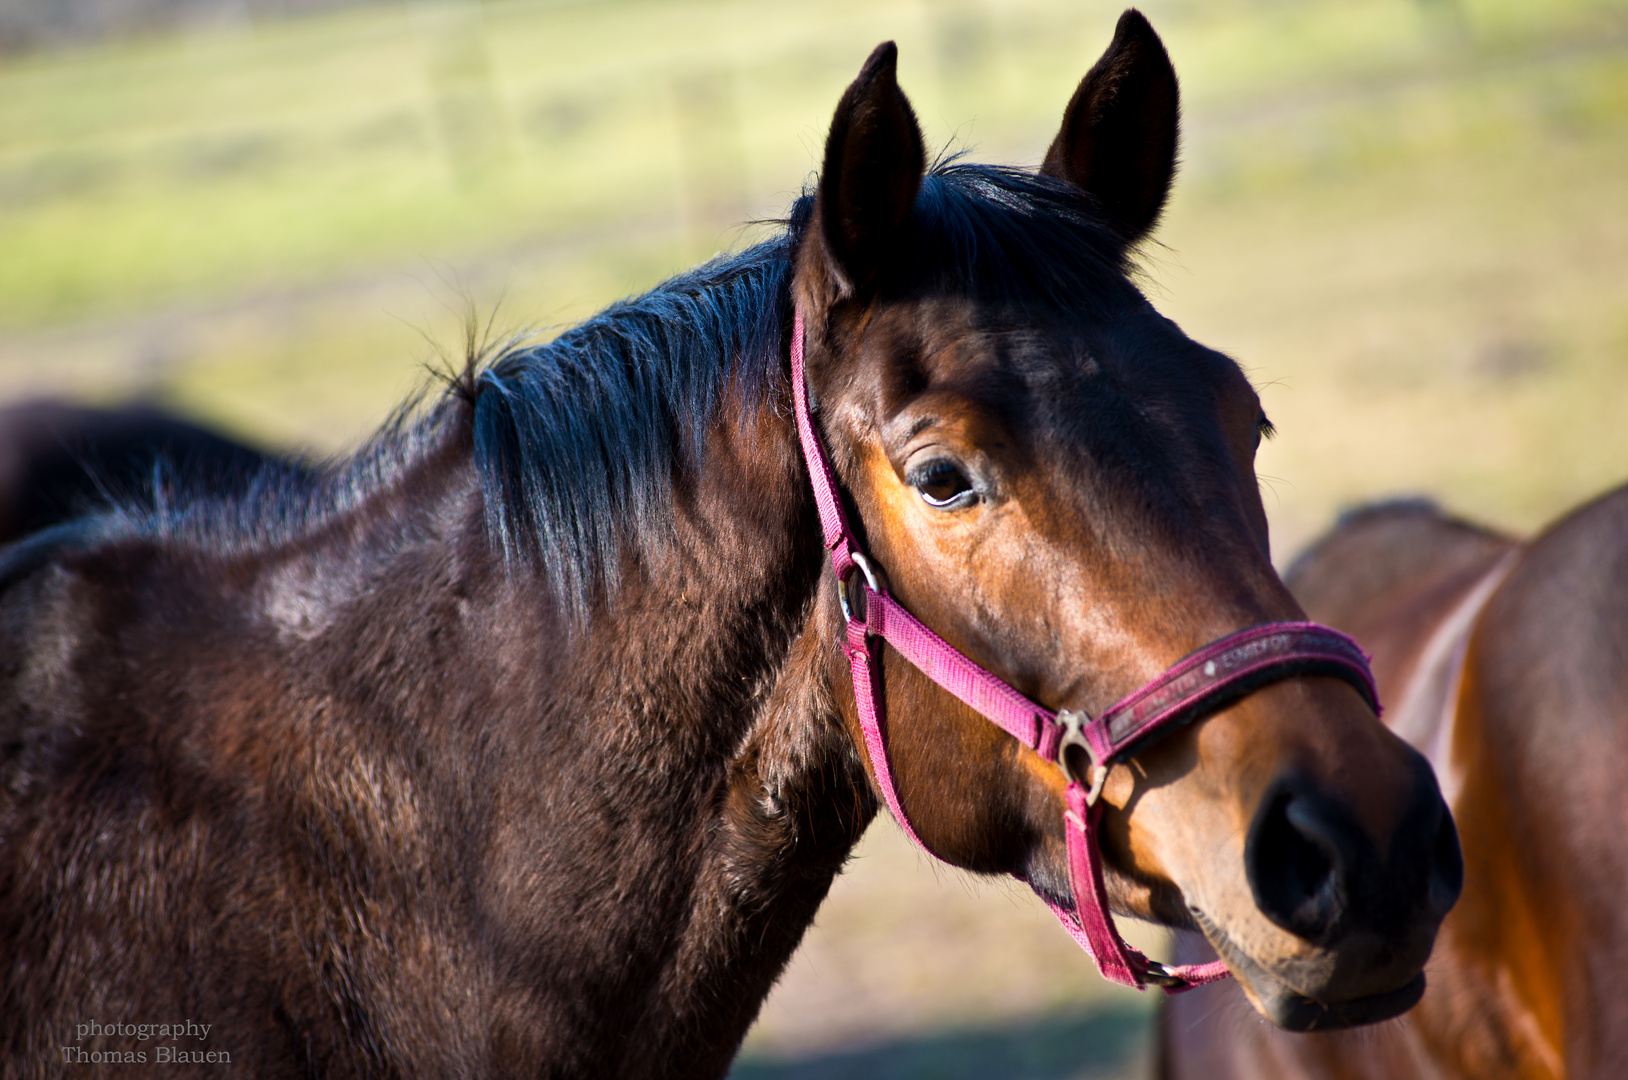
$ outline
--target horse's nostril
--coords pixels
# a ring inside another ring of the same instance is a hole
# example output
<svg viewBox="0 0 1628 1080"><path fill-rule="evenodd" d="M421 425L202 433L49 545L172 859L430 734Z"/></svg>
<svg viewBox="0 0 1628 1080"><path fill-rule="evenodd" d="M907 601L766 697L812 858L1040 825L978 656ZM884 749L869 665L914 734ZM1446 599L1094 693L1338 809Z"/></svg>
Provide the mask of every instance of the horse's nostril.
<svg viewBox="0 0 1628 1080"><path fill-rule="evenodd" d="M1245 850L1246 870L1257 905L1271 921L1302 938L1318 943L1331 934L1346 905L1346 879L1351 860L1341 817L1327 801L1303 794L1283 792L1265 802L1251 828Z"/></svg>

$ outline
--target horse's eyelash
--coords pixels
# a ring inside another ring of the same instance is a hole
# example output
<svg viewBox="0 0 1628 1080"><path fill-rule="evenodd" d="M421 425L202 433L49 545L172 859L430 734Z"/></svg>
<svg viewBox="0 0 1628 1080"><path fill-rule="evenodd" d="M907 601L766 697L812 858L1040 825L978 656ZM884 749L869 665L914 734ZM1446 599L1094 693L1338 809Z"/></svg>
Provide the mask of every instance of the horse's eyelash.
<svg viewBox="0 0 1628 1080"><path fill-rule="evenodd" d="M1262 439L1271 439L1277 434L1277 430L1274 424L1262 413L1257 423L1257 431Z"/></svg>

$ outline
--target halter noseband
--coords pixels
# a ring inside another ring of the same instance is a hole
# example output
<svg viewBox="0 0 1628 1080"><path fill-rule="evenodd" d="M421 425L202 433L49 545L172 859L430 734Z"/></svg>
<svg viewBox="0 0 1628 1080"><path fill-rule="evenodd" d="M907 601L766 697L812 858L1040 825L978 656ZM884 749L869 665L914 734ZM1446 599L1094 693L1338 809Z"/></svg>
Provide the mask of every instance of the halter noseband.
<svg viewBox="0 0 1628 1080"><path fill-rule="evenodd" d="M917 845L933 854L915 831L901 803L889 762L884 705L872 675L880 638L934 682L1063 771L1067 780L1065 826L1073 911L1041 895L1068 932L1110 981L1142 989L1151 982L1174 994L1229 975L1224 962L1169 967L1147 957L1122 939L1109 913L1097 832L1104 805L1098 799L1109 767L1181 724L1196 720L1272 681L1305 674L1330 674L1351 683L1377 712L1378 694L1364 653L1349 637L1312 622L1273 622L1238 630L1194 652L1095 718L1080 712L1051 712L964 656L909 613L880 585L874 568L848 525L832 465L815 430L806 384L803 317L800 308L795 313L790 354L796 424L839 590L857 707L873 773L896 822Z"/></svg>

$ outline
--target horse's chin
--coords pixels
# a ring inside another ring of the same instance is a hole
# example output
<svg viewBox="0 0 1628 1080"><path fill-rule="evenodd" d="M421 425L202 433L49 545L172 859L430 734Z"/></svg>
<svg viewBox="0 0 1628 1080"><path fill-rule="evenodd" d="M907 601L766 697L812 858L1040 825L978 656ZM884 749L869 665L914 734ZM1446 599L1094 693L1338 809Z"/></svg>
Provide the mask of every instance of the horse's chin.
<svg viewBox="0 0 1628 1080"><path fill-rule="evenodd" d="M1198 922L1206 938L1224 960L1252 1005L1261 1015L1280 1028L1295 1032L1330 1031L1376 1023L1395 1018L1420 1002L1426 987L1425 973L1421 971L1394 989L1338 1001L1320 1000L1299 992L1244 953L1210 920L1200 917Z"/></svg>
<svg viewBox="0 0 1628 1080"><path fill-rule="evenodd" d="M1302 995L1269 978L1257 980L1239 976L1240 985L1256 1010L1278 1027L1295 1032L1330 1031L1376 1023L1395 1018L1413 1007L1421 999L1426 987L1426 976L1421 972L1399 989L1340 1002L1324 1002Z"/></svg>

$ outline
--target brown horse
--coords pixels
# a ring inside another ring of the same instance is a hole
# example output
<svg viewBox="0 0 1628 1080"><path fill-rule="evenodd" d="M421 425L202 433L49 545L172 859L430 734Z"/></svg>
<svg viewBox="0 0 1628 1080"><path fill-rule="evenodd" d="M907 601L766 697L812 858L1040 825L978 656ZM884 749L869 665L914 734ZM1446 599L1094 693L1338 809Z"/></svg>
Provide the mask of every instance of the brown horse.
<svg viewBox="0 0 1628 1080"><path fill-rule="evenodd" d="M1245 1021L1247 1005L1231 987L1207 987L1169 1003L1160 1025L1166 1078L1603 1078L1628 1076L1628 995L1617 985L1628 962L1628 924L1619 904L1628 873L1628 802L1622 781L1628 770L1628 490L1623 488L1570 515L1525 543L1446 517L1425 504L1383 505L1351 516L1294 564L1287 581L1311 615L1344 629L1374 651L1373 668L1389 703L1389 725L1432 759L1457 819L1466 860L1464 897L1446 921L1427 969L1429 986L1419 1007L1393 1023L1355 1033L1289 1036ZM1196 958L1203 946L1189 939L1181 952Z"/></svg>
<svg viewBox="0 0 1628 1080"><path fill-rule="evenodd" d="M1158 315L1127 279L1128 251L1155 223L1173 175L1178 91L1166 54L1145 20L1131 11L1073 99L1040 174L950 162L930 168L888 44L878 49L838 103L817 188L794 205L783 235L611 308L545 346L516 349L471 373L340 471L229 503L162 508L0 558L0 958L0 1058L10 1074L37 1075L105 1055L219 1052L259 1076L720 1076L878 802L845 654L843 618L793 417L788 333L796 306L806 320L807 384L852 522L899 601L956 648L1046 708L1096 713L1207 641L1301 611L1272 569L1252 459L1266 420L1241 370ZM1287 1023L1341 1025L1394 1016L1422 993L1422 967L1461 877L1455 832L1429 768L1341 678L1300 673L1236 699L1112 768L1102 797L1110 898L1118 911L1209 932L1261 1010ZM975 872L1018 875L1057 903L1070 902L1061 772L887 652L881 674L897 789L921 838L938 854ZM127 1024L209 1024L158 1047Z"/></svg>

